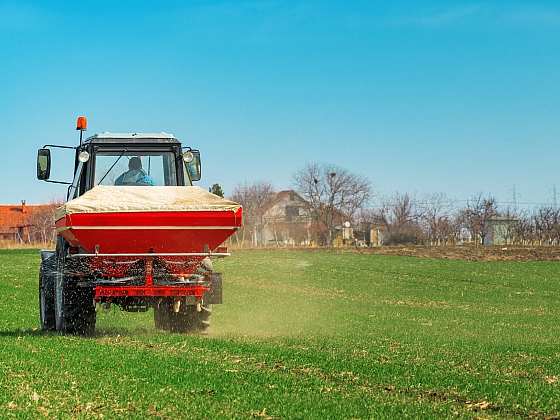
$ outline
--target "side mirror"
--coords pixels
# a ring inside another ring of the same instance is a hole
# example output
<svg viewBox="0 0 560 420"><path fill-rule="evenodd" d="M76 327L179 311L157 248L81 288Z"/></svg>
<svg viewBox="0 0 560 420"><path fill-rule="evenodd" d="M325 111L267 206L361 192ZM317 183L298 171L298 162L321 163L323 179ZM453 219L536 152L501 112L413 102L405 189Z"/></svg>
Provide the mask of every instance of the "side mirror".
<svg viewBox="0 0 560 420"><path fill-rule="evenodd" d="M48 149L39 149L37 159L37 178L40 180L48 180L50 177L50 169L51 165L50 150Z"/></svg>
<svg viewBox="0 0 560 420"><path fill-rule="evenodd" d="M187 170L192 181L199 181L201 178L201 165L200 152L197 150L189 150L183 154L183 159L185 166L185 170Z"/></svg>

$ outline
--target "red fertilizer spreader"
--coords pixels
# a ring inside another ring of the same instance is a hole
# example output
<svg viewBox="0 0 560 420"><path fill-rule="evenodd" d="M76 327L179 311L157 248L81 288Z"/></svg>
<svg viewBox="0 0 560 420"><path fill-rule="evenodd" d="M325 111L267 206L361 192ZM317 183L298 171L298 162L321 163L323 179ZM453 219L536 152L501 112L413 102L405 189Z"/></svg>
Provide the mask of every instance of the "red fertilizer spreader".
<svg viewBox="0 0 560 420"><path fill-rule="evenodd" d="M200 262L206 258L228 256L227 248L219 246L241 226L242 208L238 204L214 195L198 187L154 187L146 186L130 187L98 186L59 208L56 213L56 230L70 243L69 258L81 262L85 276L95 276L96 282L94 299L123 296L194 296L198 299L202 299L205 288L202 284L194 284L199 277L193 274Z"/></svg>

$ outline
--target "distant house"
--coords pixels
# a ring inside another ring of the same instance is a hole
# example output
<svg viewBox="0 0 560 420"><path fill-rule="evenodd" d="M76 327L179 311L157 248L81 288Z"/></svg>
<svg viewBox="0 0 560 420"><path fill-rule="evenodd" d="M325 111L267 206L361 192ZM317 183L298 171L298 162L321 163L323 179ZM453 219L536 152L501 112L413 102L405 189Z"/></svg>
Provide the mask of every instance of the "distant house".
<svg viewBox="0 0 560 420"><path fill-rule="evenodd" d="M261 206L259 213L261 214L261 224L257 228L257 240L258 244L268 246L281 246L309 244L309 229L311 225L311 219L308 212L309 208L309 203L293 190L287 190L279 192Z"/></svg>
<svg viewBox="0 0 560 420"><path fill-rule="evenodd" d="M513 243L515 240L515 229L519 219L515 217L493 216L488 226L488 232L484 239L484 245L501 245Z"/></svg>
<svg viewBox="0 0 560 420"><path fill-rule="evenodd" d="M20 205L0 205L0 240L19 242L27 242L42 241L40 242L52 241L56 235L54 224L54 211L55 205L27 205L24 199Z"/></svg>
<svg viewBox="0 0 560 420"><path fill-rule="evenodd" d="M353 235L355 239L356 245L361 246L366 246L370 247L381 246L385 237L388 236L387 230L385 226L379 225L373 225L370 223L363 224L358 224L356 228L353 229Z"/></svg>
<svg viewBox="0 0 560 420"><path fill-rule="evenodd" d="M334 227L333 231L334 235L333 240L333 246L337 247L341 247L349 245L354 245L356 242L356 238L354 234L354 229L351 227L349 222L345 222L347 223L340 224Z"/></svg>

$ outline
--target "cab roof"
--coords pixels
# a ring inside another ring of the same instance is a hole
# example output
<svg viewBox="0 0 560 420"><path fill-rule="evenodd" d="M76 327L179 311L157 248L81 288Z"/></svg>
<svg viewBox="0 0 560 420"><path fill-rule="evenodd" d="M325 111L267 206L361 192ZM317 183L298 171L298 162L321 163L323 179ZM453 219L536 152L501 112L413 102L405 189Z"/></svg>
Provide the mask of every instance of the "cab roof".
<svg viewBox="0 0 560 420"><path fill-rule="evenodd" d="M93 135L87 138L84 143L119 143L123 142L140 143L179 143L179 141L171 134L163 132L157 133L116 133L104 132L102 133Z"/></svg>

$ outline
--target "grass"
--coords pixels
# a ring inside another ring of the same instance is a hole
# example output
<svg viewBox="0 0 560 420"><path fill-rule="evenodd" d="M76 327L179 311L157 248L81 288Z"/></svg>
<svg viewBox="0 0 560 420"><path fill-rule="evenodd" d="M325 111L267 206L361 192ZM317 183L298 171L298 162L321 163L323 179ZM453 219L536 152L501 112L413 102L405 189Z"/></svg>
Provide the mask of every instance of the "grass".
<svg viewBox="0 0 560 420"><path fill-rule="evenodd" d="M560 278L557 263L478 263L369 255L296 252L238 252L228 259L216 261L214 267L224 273L224 305L215 306L210 337L172 335L154 330L151 312L142 315L117 311L98 314L97 333L93 338L69 337L42 333L38 328L37 275L40 258L37 250L0 250L0 418L236 418L281 419L452 418L557 418L560 414Z"/></svg>

